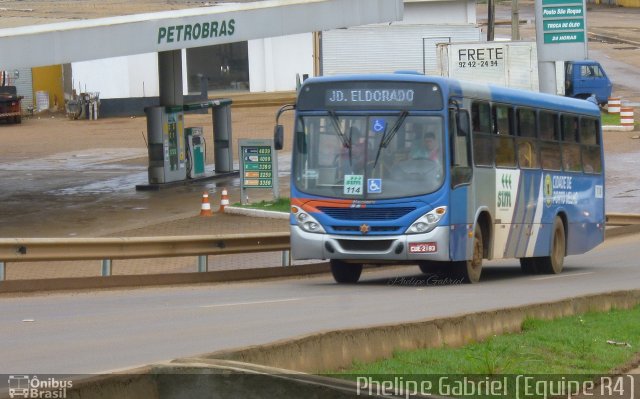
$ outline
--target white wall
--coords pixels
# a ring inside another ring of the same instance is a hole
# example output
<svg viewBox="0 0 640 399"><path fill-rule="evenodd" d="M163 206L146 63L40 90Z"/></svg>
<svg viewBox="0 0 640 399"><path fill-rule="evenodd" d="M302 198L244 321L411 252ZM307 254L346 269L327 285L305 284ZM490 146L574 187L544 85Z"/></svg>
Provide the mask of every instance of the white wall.
<svg viewBox="0 0 640 399"><path fill-rule="evenodd" d="M418 2L404 3L404 16L402 21L393 24L400 24L404 23L413 24L476 24L476 6L475 1L470 1L466 1Z"/></svg>
<svg viewBox="0 0 640 399"><path fill-rule="evenodd" d="M100 92L100 98L104 99L113 98L144 97L159 96L157 53L147 53L139 55L123 57L118 57L82 62L72 63L73 88L78 92Z"/></svg>
<svg viewBox="0 0 640 399"><path fill-rule="evenodd" d="M296 74L313 76L313 35L309 33L294 35L254 40L248 41L250 88L251 92L265 92L295 90L296 86Z"/></svg>

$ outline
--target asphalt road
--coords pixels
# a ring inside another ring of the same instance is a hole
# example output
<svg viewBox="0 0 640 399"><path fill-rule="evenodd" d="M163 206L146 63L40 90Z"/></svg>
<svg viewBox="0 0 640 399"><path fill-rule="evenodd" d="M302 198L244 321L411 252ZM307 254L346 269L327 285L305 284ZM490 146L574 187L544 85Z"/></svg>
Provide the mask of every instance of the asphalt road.
<svg viewBox="0 0 640 399"><path fill-rule="evenodd" d="M638 288L640 284L638 235L612 239L588 254L566 258L565 272L556 276L522 276L515 260L491 262L483 275L483 281L476 285L439 285L419 274L416 267L402 267L366 271L359 285L347 286L335 284L330 276L270 281L196 286L6 297L0 301L0 340L2 347L0 374L34 373L86 374L125 369L164 360L273 341L321 331L404 322L561 299L595 293Z"/></svg>

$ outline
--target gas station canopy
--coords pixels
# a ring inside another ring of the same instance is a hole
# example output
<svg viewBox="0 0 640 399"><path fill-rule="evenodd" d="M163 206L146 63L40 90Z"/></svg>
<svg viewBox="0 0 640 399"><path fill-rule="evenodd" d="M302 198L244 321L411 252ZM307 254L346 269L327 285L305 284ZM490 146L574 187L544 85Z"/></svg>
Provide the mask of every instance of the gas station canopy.
<svg viewBox="0 0 640 399"><path fill-rule="evenodd" d="M221 4L205 7L49 24L0 29L0 52L3 69L62 64L72 62L165 51L243 41L248 40L401 20L403 15L403 0L270 0L247 3Z"/></svg>

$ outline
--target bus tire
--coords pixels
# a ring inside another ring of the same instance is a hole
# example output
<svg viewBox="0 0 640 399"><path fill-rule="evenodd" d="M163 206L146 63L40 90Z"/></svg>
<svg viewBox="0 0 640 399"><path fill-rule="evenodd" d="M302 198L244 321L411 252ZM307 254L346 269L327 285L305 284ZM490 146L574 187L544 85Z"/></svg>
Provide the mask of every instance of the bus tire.
<svg viewBox="0 0 640 399"><path fill-rule="evenodd" d="M538 263L538 258L530 257L528 258L521 258L519 259L522 272L526 274L538 274L539 272L538 266L537 261Z"/></svg>
<svg viewBox="0 0 640 399"><path fill-rule="evenodd" d="M540 272L546 274L560 274L563 268L564 259L566 252L566 237L563 220L559 217L556 217L553 229L553 234L549 256L539 258L537 265Z"/></svg>
<svg viewBox="0 0 640 399"><path fill-rule="evenodd" d="M445 270L445 266L443 262L431 261L423 261L418 263L418 265L422 273L427 274L439 274L444 272Z"/></svg>
<svg viewBox="0 0 640 399"><path fill-rule="evenodd" d="M363 264L352 264L337 260L330 260L331 272L334 278L337 283L352 284L357 283L360 277L363 268Z"/></svg>
<svg viewBox="0 0 640 399"><path fill-rule="evenodd" d="M482 261L484 256L483 249L483 238L480 226L476 223L473 240L473 254L470 260L455 262L456 276L466 283L476 283L480 280L482 269Z"/></svg>

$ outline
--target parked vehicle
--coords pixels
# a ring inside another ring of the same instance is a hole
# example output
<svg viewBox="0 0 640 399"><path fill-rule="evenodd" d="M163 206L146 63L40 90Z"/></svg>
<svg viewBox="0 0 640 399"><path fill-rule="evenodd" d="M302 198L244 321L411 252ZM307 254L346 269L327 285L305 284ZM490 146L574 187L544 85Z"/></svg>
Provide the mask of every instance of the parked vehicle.
<svg viewBox="0 0 640 399"><path fill-rule="evenodd" d="M21 101L24 96L17 96L16 86L0 86L0 121L6 121L9 123L21 123Z"/></svg>
<svg viewBox="0 0 640 399"><path fill-rule="evenodd" d="M598 104L606 104L612 92L612 84L606 73L602 67L598 62L590 60L577 61L565 62L565 95L570 97L586 99L593 94L595 94Z"/></svg>

